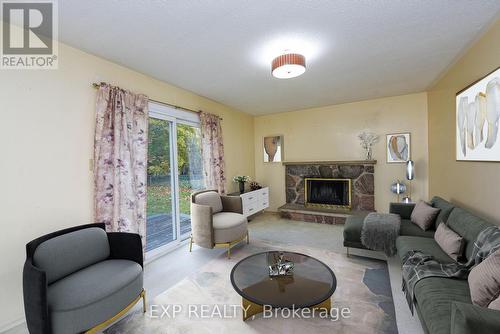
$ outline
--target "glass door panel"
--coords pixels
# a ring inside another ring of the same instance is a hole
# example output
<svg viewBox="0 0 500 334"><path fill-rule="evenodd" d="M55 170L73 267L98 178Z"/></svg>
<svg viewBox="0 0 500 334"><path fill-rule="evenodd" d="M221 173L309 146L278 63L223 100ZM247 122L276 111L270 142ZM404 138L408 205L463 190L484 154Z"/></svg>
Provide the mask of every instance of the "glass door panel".
<svg viewBox="0 0 500 334"><path fill-rule="evenodd" d="M176 241L178 237L175 209L175 180L173 160L173 147L172 143L173 125L171 121L149 117L149 135L147 181L147 223L146 250L148 252Z"/></svg>
<svg viewBox="0 0 500 334"><path fill-rule="evenodd" d="M203 188L203 174L201 152L201 130L198 126L177 122L177 161L179 180L179 211L180 231L181 241L189 237L191 230L190 207L190 196L192 192Z"/></svg>

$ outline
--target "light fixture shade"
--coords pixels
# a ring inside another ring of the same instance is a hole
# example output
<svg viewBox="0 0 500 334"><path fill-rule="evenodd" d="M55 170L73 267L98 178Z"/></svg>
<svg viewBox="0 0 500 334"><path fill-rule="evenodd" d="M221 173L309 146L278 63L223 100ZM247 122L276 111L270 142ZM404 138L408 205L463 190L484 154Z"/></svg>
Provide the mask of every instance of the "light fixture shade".
<svg viewBox="0 0 500 334"><path fill-rule="evenodd" d="M282 79L292 78L299 76L304 73L306 69L305 58L303 55L292 53L288 53L275 58L272 62L272 75L277 78Z"/></svg>
<svg viewBox="0 0 500 334"><path fill-rule="evenodd" d="M406 164L406 176L407 180L413 180L415 177L415 170L414 161L412 160L408 160Z"/></svg>
<svg viewBox="0 0 500 334"><path fill-rule="evenodd" d="M391 192L400 195L398 194L402 194L406 192L406 185L400 181L399 180L391 184Z"/></svg>

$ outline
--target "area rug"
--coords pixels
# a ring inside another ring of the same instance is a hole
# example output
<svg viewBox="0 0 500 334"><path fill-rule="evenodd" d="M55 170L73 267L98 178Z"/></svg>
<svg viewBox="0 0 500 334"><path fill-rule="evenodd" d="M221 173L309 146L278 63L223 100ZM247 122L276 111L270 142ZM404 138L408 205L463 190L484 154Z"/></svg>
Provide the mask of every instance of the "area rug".
<svg viewBox="0 0 500 334"><path fill-rule="evenodd" d="M357 257L309 247L272 243L255 239L251 244L235 247L230 260L223 255L207 263L193 275L184 279L163 293L148 302L148 312L144 315L139 309L105 331L106 334L159 333L171 334L190 333L202 334L207 333L342 333L356 334L398 333L387 265L385 261ZM242 322L241 298L234 290L230 282L230 271L236 263L247 256L267 250L281 250L298 252L317 258L329 266L335 273L337 280L337 288L332 298L332 312L329 317L306 317L277 312L271 316L257 315L252 319ZM344 313L345 317L340 313L347 309Z"/></svg>

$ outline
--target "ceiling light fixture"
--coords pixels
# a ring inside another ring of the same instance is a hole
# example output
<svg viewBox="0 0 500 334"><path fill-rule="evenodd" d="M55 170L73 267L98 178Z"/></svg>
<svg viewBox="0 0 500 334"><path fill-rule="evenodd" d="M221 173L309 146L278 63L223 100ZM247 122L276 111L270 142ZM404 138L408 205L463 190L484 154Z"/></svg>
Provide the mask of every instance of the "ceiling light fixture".
<svg viewBox="0 0 500 334"><path fill-rule="evenodd" d="M284 54L277 57L272 61L272 75L277 78L282 79L294 78L301 75L306 71L305 58L303 55L294 53L287 53L289 54Z"/></svg>

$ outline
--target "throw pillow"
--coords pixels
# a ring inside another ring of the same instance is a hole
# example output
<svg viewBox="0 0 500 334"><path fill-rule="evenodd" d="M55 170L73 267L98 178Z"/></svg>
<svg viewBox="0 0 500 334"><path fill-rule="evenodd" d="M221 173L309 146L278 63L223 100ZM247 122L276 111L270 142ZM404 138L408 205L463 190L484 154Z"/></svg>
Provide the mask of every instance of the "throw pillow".
<svg viewBox="0 0 500 334"><path fill-rule="evenodd" d="M434 221L440 211L440 208L435 208L425 202L421 200L415 206L411 215L411 222L415 224L425 231L429 229L430 227L434 225Z"/></svg>
<svg viewBox="0 0 500 334"><path fill-rule="evenodd" d="M488 307L492 301L496 302L492 306L498 305L498 301L495 301L499 296L500 292L500 248L490 255L471 270L468 279L472 302L477 305L483 307Z"/></svg>
<svg viewBox="0 0 500 334"><path fill-rule="evenodd" d="M447 226L443 223L439 224L434 237L435 240L444 252L454 260L456 261L462 256L464 245L464 241L462 237Z"/></svg>
<svg viewBox="0 0 500 334"><path fill-rule="evenodd" d="M489 304L488 308L490 309L499 310L500 312L500 296L494 300Z"/></svg>

